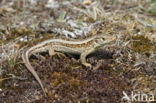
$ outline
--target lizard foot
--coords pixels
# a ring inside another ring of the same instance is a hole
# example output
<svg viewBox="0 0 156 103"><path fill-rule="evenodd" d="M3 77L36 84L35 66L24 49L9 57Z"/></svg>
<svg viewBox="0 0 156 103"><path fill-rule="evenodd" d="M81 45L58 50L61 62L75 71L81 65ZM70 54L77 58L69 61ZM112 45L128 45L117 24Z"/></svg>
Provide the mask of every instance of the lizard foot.
<svg viewBox="0 0 156 103"><path fill-rule="evenodd" d="M92 65L88 63L82 63L85 67L92 68Z"/></svg>
<svg viewBox="0 0 156 103"><path fill-rule="evenodd" d="M65 54L57 52L55 52L56 54L54 55L57 55L59 57L64 56L62 57L66 57Z"/></svg>

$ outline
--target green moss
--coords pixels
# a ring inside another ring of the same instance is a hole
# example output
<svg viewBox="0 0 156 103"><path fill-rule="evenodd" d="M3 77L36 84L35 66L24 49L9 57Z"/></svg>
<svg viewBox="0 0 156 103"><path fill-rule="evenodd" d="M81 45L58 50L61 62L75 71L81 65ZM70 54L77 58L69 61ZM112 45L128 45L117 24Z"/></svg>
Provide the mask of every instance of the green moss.
<svg viewBox="0 0 156 103"><path fill-rule="evenodd" d="M152 45L149 39L150 38L145 37L141 35L136 35L138 36L132 36L133 41L132 42L132 48L135 52L144 53L150 51L152 47Z"/></svg>
<svg viewBox="0 0 156 103"><path fill-rule="evenodd" d="M32 33L32 30L25 27L21 27L23 28L16 28L11 31L12 35L13 34L19 35L28 34Z"/></svg>
<svg viewBox="0 0 156 103"><path fill-rule="evenodd" d="M85 22L90 23L96 22L95 21L93 18L89 17L88 17Z"/></svg>
<svg viewBox="0 0 156 103"><path fill-rule="evenodd" d="M18 36L25 35L32 35L33 33L31 29L24 27L20 28L15 28L10 31L10 34L8 38L6 39L9 40L11 39L12 40L18 37Z"/></svg>
<svg viewBox="0 0 156 103"><path fill-rule="evenodd" d="M31 29L24 27L20 27L22 28L12 28L7 35L6 33L5 35L5 31L3 31L4 34L7 38L4 40L0 40L0 45L3 43L7 43L14 40L18 37L22 36L23 35L27 35L28 37L34 35L35 35Z"/></svg>

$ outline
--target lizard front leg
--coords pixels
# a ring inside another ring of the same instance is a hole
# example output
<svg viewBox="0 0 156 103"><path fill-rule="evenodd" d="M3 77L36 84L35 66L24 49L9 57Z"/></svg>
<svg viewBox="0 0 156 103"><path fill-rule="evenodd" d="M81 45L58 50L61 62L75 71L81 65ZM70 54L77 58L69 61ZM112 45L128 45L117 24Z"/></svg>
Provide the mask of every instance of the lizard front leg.
<svg viewBox="0 0 156 103"><path fill-rule="evenodd" d="M87 55L93 52L94 51L93 47L92 49L85 50L80 56L80 60L82 64L86 67L92 68L91 67L93 66L89 63L87 63L86 59Z"/></svg>

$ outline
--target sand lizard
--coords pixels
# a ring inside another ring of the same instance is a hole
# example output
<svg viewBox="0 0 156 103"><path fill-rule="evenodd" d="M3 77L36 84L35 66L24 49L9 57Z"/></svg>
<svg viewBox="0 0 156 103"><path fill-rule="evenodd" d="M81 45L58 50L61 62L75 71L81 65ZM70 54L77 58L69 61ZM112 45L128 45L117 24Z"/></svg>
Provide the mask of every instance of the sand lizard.
<svg viewBox="0 0 156 103"><path fill-rule="evenodd" d="M115 36L102 34L97 34L99 35L95 35L84 40L74 41L70 41L59 39L52 39L44 41L28 49L22 54L22 58L27 68L32 74L38 82L40 85L45 95L46 95L46 93L41 81L39 77L34 69L31 65L29 61L29 57L33 54L42 52L49 51L49 54L53 55L52 52L52 51L65 52L65 53L78 54L80 55L80 59L81 63L85 66L87 66L91 67L91 64L87 63L86 60L86 56L91 53L95 51L100 47L105 45L115 40Z"/></svg>

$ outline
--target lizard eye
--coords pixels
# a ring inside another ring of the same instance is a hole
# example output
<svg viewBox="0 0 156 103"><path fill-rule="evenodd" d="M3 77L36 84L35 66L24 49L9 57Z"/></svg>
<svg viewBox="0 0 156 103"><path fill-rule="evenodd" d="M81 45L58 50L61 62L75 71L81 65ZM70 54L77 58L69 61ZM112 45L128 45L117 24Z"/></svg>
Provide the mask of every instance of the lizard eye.
<svg viewBox="0 0 156 103"><path fill-rule="evenodd" d="M105 38L102 38L102 40L105 40Z"/></svg>

